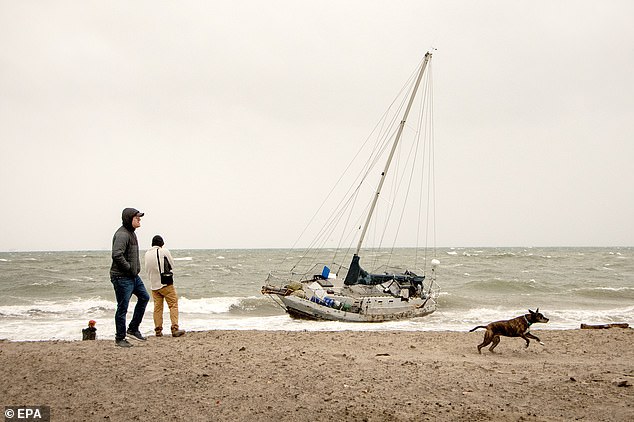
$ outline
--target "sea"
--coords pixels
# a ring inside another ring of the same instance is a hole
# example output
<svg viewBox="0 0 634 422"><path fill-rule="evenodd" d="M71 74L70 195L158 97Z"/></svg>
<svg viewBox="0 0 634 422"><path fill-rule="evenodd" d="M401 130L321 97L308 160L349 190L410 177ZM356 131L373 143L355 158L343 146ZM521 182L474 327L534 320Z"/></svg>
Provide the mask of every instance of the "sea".
<svg viewBox="0 0 634 422"><path fill-rule="evenodd" d="M475 326L502 319L508 319L538 308L551 322L539 325L539 329L576 329L582 324L634 323L634 247L570 248L513 248L441 248L435 250L435 257L441 262L436 271L440 293L437 311L428 316L409 320L379 323L350 323L298 320L290 318L276 302L260 293L268 274L282 263L299 256L299 252L283 249L231 250L171 250L175 260L175 286L179 295L180 327L189 331L220 330L359 331L467 331ZM97 321L97 336L101 339L114 339L115 296L109 277L110 251L0 252L0 339L14 341L81 340L81 331L91 319ZM153 334L152 306L150 301L141 328L142 333ZM392 262L409 257L417 251L411 249L395 249ZM128 315L128 322L135 302L133 298Z"/></svg>

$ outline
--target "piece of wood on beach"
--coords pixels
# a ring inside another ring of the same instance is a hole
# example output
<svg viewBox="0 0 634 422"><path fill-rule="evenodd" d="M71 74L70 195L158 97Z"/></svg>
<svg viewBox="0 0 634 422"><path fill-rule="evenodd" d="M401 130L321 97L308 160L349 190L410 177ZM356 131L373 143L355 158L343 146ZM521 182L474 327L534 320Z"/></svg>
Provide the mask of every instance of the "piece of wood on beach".
<svg viewBox="0 0 634 422"><path fill-rule="evenodd" d="M629 324L625 323L621 323L599 324L585 324L581 323L581 329L599 329L620 328L629 328Z"/></svg>

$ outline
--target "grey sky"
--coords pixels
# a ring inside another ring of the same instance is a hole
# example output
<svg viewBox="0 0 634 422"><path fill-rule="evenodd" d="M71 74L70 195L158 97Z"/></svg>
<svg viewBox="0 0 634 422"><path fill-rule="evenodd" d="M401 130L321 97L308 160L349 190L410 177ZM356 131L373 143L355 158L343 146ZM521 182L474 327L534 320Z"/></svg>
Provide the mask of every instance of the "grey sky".
<svg viewBox="0 0 634 422"><path fill-rule="evenodd" d="M320 201L426 51L434 46L437 214L438 246L595 246L634 245L634 25L634 2L628 1L269 1L186 2L148 1L0 1L0 251L108 249L123 208L131 205L147 213L138 237L147 247L153 234L162 233L171 248L290 247L312 214L315 200Z"/></svg>

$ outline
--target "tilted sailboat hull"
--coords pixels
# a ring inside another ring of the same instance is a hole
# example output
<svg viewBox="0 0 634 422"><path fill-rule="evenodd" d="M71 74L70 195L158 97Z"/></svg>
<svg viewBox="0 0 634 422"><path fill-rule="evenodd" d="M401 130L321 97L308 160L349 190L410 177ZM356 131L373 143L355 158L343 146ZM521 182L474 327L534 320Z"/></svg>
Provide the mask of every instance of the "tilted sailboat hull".
<svg viewBox="0 0 634 422"><path fill-rule="evenodd" d="M400 298L386 297L366 297L362 299L362 303L359 312L350 312L324 306L296 296L280 296L286 310L292 317L304 319L349 322L381 322L422 317L433 313L436 309L436 302L430 298L426 300L418 299L402 304L392 304L396 301L400 302Z"/></svg>

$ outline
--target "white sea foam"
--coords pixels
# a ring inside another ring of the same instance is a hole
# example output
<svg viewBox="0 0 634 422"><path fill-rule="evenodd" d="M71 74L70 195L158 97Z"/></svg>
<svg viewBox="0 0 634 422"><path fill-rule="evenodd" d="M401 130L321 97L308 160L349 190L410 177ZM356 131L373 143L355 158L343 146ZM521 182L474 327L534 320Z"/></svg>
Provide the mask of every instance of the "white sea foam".
<svg viewBox="0 0 634 422"><path fill-rule="evenodd" d="M83 319L90 319L89 317L93 315L108 311L114 311L116 308L116 302L96 298L95 299L65 300L58 301L48 300L38 300L28 305L10 305L0 306L0 315L4 317L18 318L23 317L35 318L39 317L54 318L83 317Z"/></svg>
<svg viewBox="0 0 634 422"><path fill-rule="evenodd" d="M185 297L181 297L179 300L179 310L182 312L197 314L219 314L229 312L232 306L235 306L239 304L243 298L237 297L219 297L209 298L189 299Z"/></svg>
<svg viewBox="0 0 634 422"><path fill-rule="evenodd" d="M30 283L31 286L46 286L51 285L57 282L57 280L49 280L51 281L37 282Z"/></svg>
<svg viewBox="0 0 634 422"><path fill-rule="evenodd" d="M382 323L351 323L296 320L284 314L271 316L245 317L229 317L218 314L181 312L180 325L188 331L222 330L305 331L467 331L475 326L498 320L507 319L524 314L527 310L510 311L501 307L496 309L475 308L467 311L458 312L449 310L438 311L427 317L408 320ZM87 317L64 318L54 319L49 318L31 319L26 323L21 319L6 318L0 328L0 339L19 341L60 340L81 340L81 329L87 324ZM534 330L577 329L581 323L595 324L602 323L631 321L634 317L634 306L600 311L561 310L544 312L550 320L548 324L536 324L530 327ZM108 313L97 319L98 339L114 339L114 308ZM148 307L140 330L146 335L153 335L151 306ZM207 301L195 299L189 302L205 303ZM131 318L132 304L127 317Z"/></svg>
<svg viewBox="0 0 634 422"><path fill-rule="evenodd" d="M596 290L615 291L634 291L634 287L594 287L596 288L592 288L592 290ZM580 290L582 289L578 289L576 290Z"/></svg>
<svg viewBox="0 0 634 422"><path fill-rule="evenodd" d="M175 261L191 261L194 259L191 257L180 257L178 258L174 258Z"/></svg>

